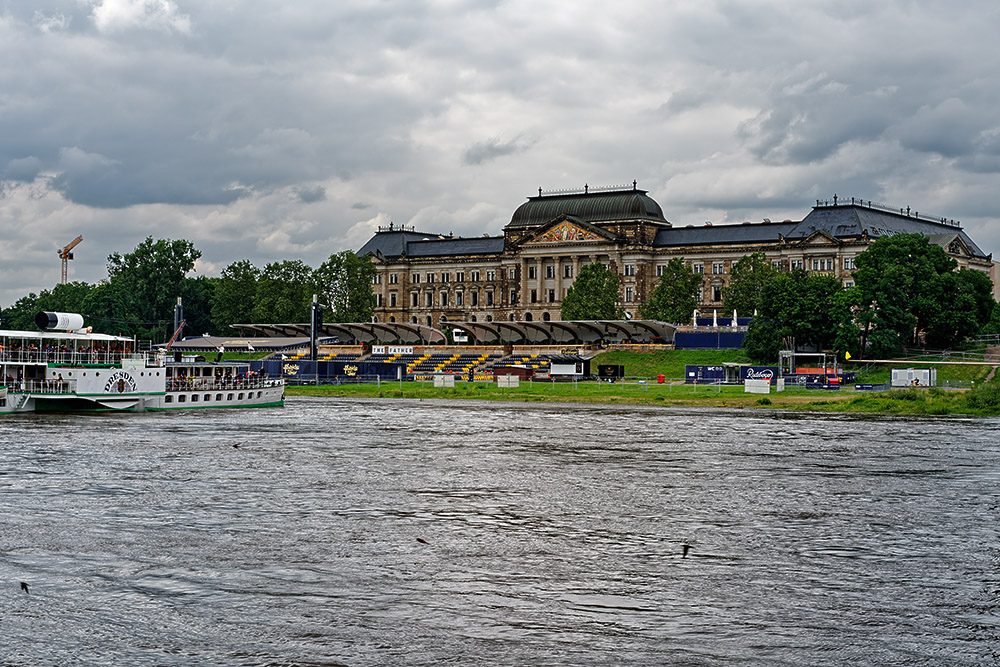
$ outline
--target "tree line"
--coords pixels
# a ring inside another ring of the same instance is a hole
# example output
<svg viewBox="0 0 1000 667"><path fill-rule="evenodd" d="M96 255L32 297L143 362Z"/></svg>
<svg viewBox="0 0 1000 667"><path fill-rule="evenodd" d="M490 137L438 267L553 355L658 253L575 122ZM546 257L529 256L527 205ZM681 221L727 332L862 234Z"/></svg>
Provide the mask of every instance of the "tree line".
<svg viewBox="0 0 1000 667"><path fill-rule="evenodd" d="M844 288L841 278L829 274L809 273L799 268L784 272L773 266L762 252L746 255L732 266L729 283L722 291L722 311L753 315L743 346L753 361L768 362L776 360L780 350L789 348L846 351L856 358L896 357L907 345L947 349L978 333L1000 333L1000 306L994 301L992 280L979 270L957 268L957 262L922 234L903 234L878 239L855 258L854 285ZM697 292L703 278L688 267L682 258L673 258L665 268L648 300L639 309L640 318L687 324L697 306ZM623 315L618 302L618 278L601 263L584 266L563 301L562 319L618 319Z"/></svg>
<svg viewBox="0 0 1000 667"><path fill-rule="evenodd" d="M315 269L297 259L270 263L259 269L246 259L231 263L215 278L189 276L201 254L190 241L147 238L128 254L111 253L108 258L108 279L92 284L76 281L26 295L0 313L3 328L34 330L34 317L39 311L79 312L94 330L163 342L173 334L173 311L178 297L182 298L187 326L184 333L223 335L231 333L230 325L237 323L307 323L313 294L317 294L325 322L370 322L376 302L370 286L377 271L368 257L358 257L352 250L335 253Z"/></svg>

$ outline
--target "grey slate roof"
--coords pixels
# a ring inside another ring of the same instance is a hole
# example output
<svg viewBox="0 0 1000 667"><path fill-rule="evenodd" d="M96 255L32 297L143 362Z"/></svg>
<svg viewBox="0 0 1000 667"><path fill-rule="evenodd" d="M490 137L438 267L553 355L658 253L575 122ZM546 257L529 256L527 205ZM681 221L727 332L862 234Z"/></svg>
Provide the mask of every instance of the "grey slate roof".
<svg viewBox="0 0 1000 667"><path fill-rule="evenodd" d="M987 256L960 227L916 217L858 205L841 205L839 206L817 206L802 220L794 231L786 235L789 238L805 238L817 231L822 231L834 237L859 237L866 232L871 239L905 233L919 233L929 237L944 235L959 235L975 256L983 258Z"/></svg>
<svg viewBox="0 0 1000 667"><path fill-rule="evenodd" d="M517 208L507 226L512 227L531 227L545 224L563 214L568 215L588 223L625 220L647 220L663 223L667 222L658 203L649 196L646 191L637 189L629 189L604 192L555 195L543 195L531 197Z"/></svg>
<svg viewBox="0 0 1000 667"><path fill-rule="evenodd" d="M403 231L379 231L357 252L358 256L363 257L369 254L381 254L387 257L397 257L401 255L405 244L412 242L438 238L437 234Z"/></svg>
<svg viewBox="0 0 1000 667"><path fill-rule="evenodd" d="M666 247L723 244L757 243L778 242L779 234L786 236L800 223L790 222L776 223L730 224L687 227L677 227L658 231L653 243L654 247Z"/></svg>
<svg viewBox="0 0 1000 667"><path fill-rule="evenodd" d="M398 258L405 252L408 257L441 257L465 255L498 254L503 251L504 243L503 237L484 237L462 238L443 237L435 234L401 231L379 231L358 252L359 256L379 253L387 258Z"/></svg>

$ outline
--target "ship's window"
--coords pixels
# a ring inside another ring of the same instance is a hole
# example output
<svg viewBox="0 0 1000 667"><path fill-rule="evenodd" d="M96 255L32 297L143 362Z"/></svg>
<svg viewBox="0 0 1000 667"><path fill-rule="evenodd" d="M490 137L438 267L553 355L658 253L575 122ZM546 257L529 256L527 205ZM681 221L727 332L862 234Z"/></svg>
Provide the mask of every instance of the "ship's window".
<svg viewBox="0 0 1000 667"><path fill-rule="evenodd" d="M223 400L223 396L222 394L218 394L217 393L215 401L221 401Z"/></svg>
<svg viewBox="0 0 1000 667"><path fill-rule="evenodd" d="M173 401L173 397L174 396L168 395L166 396L165 397L165 403L172 403Z"/></svg>
<svg viewBox="0 0 1000 667"><path fill-rule="evenodd" d="M205 394L203 398L204 401L209 402L211 401L211 395L209 394Z"/></svg>
<svg viewBox="0 0 1000 667"><path fill-rule="evenodd" d="M258 391L257 394L257 398L261 398L262 396L262 392Z"/></svg>
<svg viewBox="0 0 1000 667"><path fill-rule="evenodd" d="M231 393L227 394L227 399L225 400L232 401L233 399L233 395L234 394Z"/></svg>
<svg viewBox="0 0 1000 667"><path fill-rule="evenodd" d="M238 394L238 400L243 400L244 398L244 392L243 394L242 392Z"/></svg>
<svg viewBox="0 0 1000 667"><path fill-rule="evenodd" d="M181 395L178 396L178 402L181 403L185 402L186 400L186 395L181 394Z"/></svg>
<svg viewBox="0 0 1000 667"><path fill-rule="evenodd" d="M191 397L191 402L198 402L199 398L198 395L194 394L192 394Z"/></svg>

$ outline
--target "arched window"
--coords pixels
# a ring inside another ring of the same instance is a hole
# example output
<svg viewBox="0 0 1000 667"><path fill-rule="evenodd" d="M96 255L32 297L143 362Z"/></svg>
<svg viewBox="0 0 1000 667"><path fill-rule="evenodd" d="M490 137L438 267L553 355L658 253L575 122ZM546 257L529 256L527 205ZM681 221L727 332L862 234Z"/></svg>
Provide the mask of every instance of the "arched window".
<svg viewBox="0 0 1000 667"><path fill-rule="evenodd" d="M544 311L542 317L543 321L550 321L551 318L549 313L546 311L545 313Z"/></svg>
<svg viewBox="0 0 1000 667"><path fill-rule="evenodd" d="M491 315L487 315L486 317L486 321L488 322L492 322L493 320L493 316Z"/></svg>
<svg viewBox="0 0 1000 667"><path fill-rule="evenodd" d="M470 320L468 321L474 322L478 321L475 315L471 315L473 316L470 316Z"/></svg>
<svg viewBox="0 0 1000 667"><path fill-rule="evenodd" d="M392 323L396 323L394 322L396 321L394 316L391 316L389 321Z"/></svg>
<svg viewBox="0 0 1000 667"><path fill-rule="evenodd" d="M533 321L532 320L532 315L529 311L529 313L526 313L524 321L529 322Z"/></svg>

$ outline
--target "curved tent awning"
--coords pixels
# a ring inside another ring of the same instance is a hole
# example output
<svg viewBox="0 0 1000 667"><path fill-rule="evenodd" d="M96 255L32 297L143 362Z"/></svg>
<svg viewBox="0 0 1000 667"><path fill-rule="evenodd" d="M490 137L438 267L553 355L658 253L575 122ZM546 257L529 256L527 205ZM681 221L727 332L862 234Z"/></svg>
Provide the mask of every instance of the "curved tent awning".
<svg viewBox="0 0 1000 667"><path fill-rule="evenodd" d="M507 321L481 322L448 322L449 326L468 332L476 344L560 344L564 343L583 344L621 340L642 341L655 340L669 343L673 341L675 327L668 323L652 320L608 320L586 321L552 321L511 322Z"/></svg>
<svg viewBox="0 0 1000 667"><path fill-rule="evenodd" d="M384 343L395 342L411 344L438 344L447 342L444 332L430 326L406 323L390 323L377 322L373 323L323 323L317 332L318 338L338 338L342 340L356 340L363 343ZM231 326L245 333L252 333L264 337L304 337L308 339L310 335L310 325L306 324L235 324Z"/></svg>

